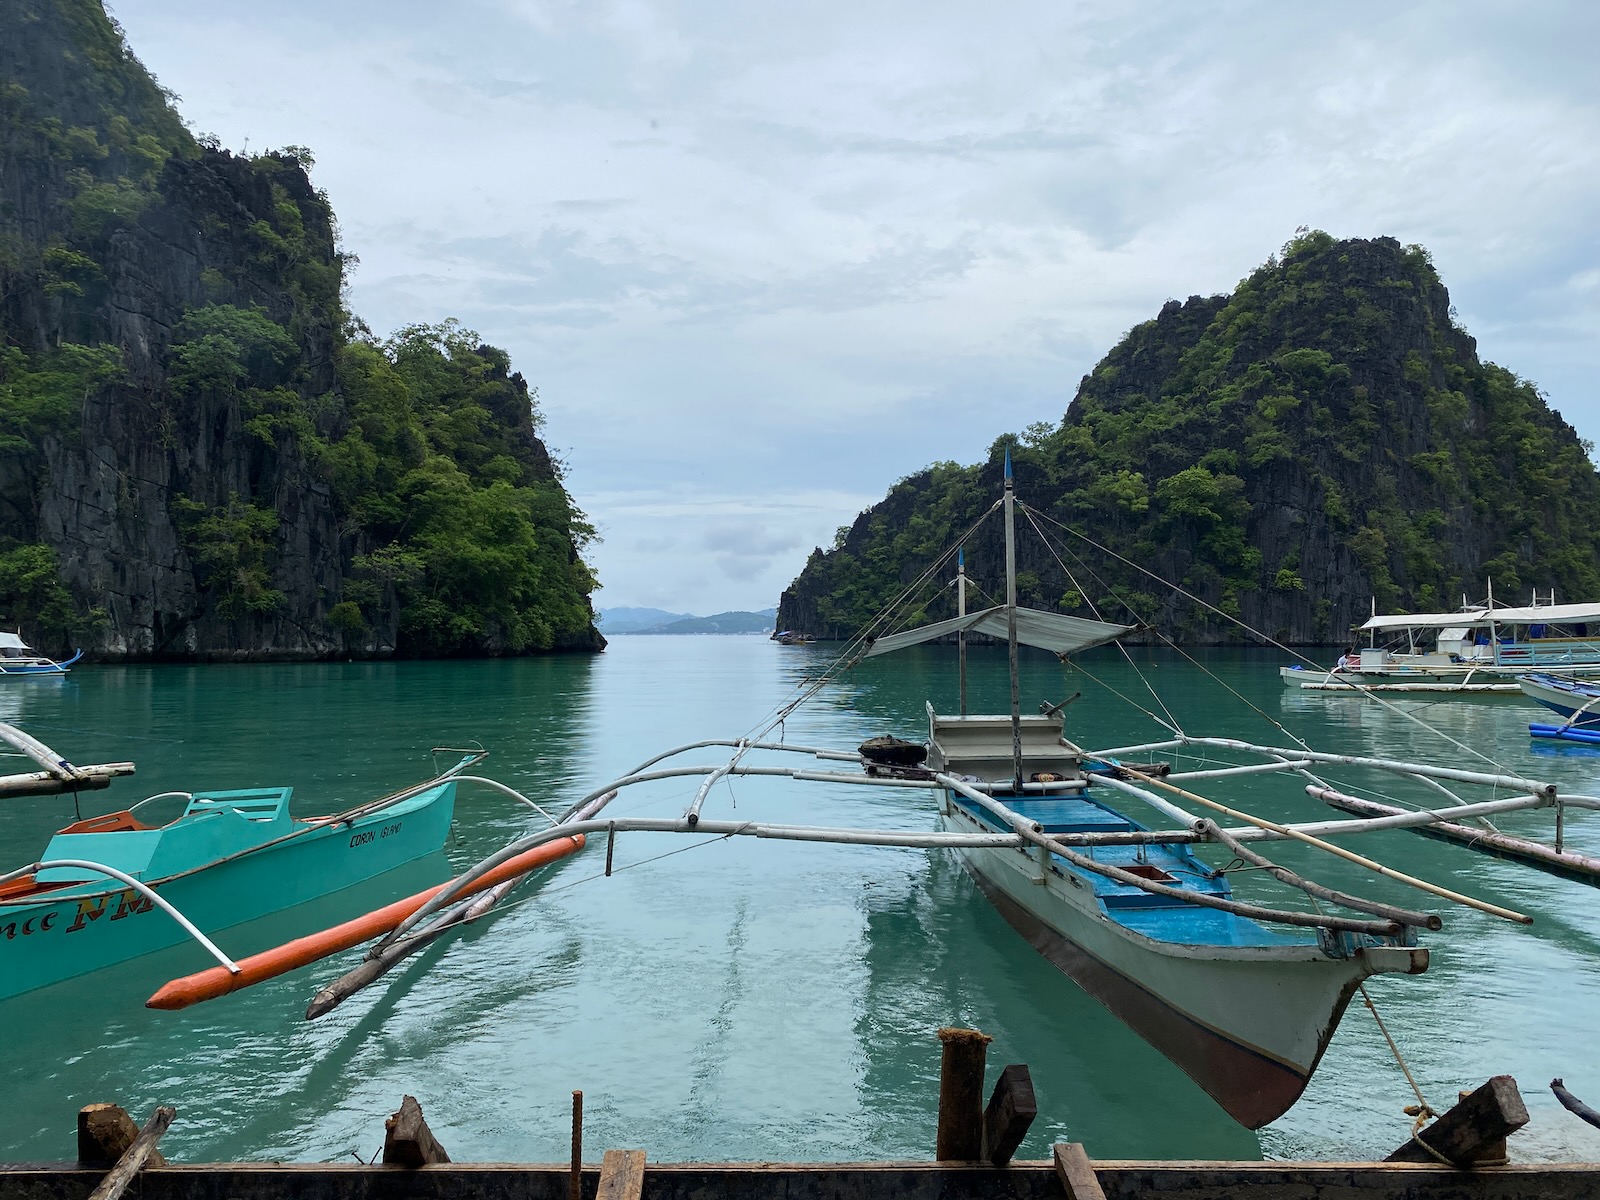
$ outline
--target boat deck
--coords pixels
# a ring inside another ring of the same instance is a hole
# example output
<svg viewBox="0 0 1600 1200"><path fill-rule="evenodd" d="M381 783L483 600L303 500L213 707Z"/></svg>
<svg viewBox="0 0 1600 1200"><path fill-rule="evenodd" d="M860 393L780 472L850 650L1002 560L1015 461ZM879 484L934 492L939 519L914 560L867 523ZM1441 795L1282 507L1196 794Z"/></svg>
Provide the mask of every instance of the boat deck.
<svg viewBox="0 0 1600 1200"><path fill-rule="evenodd" d="M1159 941L1218 946L1278 946L1315 944L1315 933L1288 927L1273 927L1229 913L1152 893L1101 875L1080 871L1058 856L1052 856L1055 868L1088 884L1106 916L1133 931ZM1168 886L1224 898L1233 898L1226 876L1214 874L1186 844L1085 847L1081 851L1098 861ZM1080 794L1003 797L1008 808L1040 824L1046 833L1124 832L1149 828L1114 809ZM966 814L998 830L1000 826L991 814L963 796L953 797Z"/></svg>

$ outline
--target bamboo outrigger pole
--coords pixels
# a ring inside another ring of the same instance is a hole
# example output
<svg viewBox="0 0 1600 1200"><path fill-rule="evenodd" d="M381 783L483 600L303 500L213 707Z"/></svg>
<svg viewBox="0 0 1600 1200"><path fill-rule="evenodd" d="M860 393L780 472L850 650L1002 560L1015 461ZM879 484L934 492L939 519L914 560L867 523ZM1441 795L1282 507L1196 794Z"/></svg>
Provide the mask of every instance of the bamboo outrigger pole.
<svg viewBox="0 0 1600 1200"><path fill-rule="evenodd" d="M1532 917L1451 890L1399 871L1326 841L1285 825L1252 815L1198 795L1124 765L1123 769L1131 777L1260 828L1269 830L1326 851L1378 874L1456 903L1520 924L1533 924Z"/></svg>

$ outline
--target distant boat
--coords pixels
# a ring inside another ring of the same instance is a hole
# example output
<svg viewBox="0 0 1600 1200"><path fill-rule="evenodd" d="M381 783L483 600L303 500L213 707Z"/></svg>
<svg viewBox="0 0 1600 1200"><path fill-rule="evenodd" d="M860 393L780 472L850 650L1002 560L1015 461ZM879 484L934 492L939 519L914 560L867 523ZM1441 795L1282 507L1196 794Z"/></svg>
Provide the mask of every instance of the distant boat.
<svg viewBox="0 0 1600 1200"><path fill-rule="evenodd" d="M1518 684L1523 694L1565 718L1561 724L1530 723L1529 732L1531 737L1553 739L1592 744L1600 743L1600 683L1587 682L1550 674L1535 673L1519 677Z"/></svg>
<svg viewBox="0 0 1600 1200"><path fill-rule="evenodd" d="M813 643L816 639L809 634L788 630L772 633L772 639L783 645L800 645Z"/></svg>
<svg viewBox="0 0 1600 1200"><path fill-rule="evenodd" d="M1368 635L1369 646L1349 652L1328 670L1291 666L1280 669L1284 684L1314 690L1353 690L1358 687L1413 691L1516 692L1518 675L1541 670L1600 676L1600 603L1513 607L1482 605L1447 613L1373 615L1357 631Z"/></svg>
<svg viewBox="0 0 1600 1200"><path fill-rule="evenodd" d="M81 658L83 653L80 649L68 660L56 661L40 655L24 642L19 633L0 632L0 676L62 675Z"/></svg>
<svg viewBox="0 0 1600 1200"><path fill-rule="evenodd" d="M136 814L148 799L126 810L73 822L52 837L39 861L0 877L0 1000L195 938L226 965L228 960L203 936L330 893L441 849L450 826L457 784L452 777L483 757L478 751L433 779L332 815L297 818L290 814L291 787L274 787L149 797L185 800L181 815L162 825L147 824ZM23 752L43 768L35 773L0 777L0 797L105 787L113 776L133 774L133 763L78 768L19 729L0 723L0 741Z"/></svg>

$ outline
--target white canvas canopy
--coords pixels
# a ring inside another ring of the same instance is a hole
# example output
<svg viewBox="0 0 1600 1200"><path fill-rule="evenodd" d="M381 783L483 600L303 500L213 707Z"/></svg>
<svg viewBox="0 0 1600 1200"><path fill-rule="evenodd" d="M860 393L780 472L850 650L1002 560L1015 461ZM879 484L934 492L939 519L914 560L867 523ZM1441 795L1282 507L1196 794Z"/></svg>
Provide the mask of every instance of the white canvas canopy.
<svg viewBox="0 0 1600 1200"><path fill-rule="evenodd" d="M1137 628L1020 607L1016 609L1018 642L1065 655L1110 642ZM1002 639L1007 637L1007 607L998 606L877 639L868 652L868 658L964 631L980 633Z"/></svg>
<svg viewBox="0 0 1600 1200"><path fill-rule="evenodd" d="M31 649L17 634L0 631L0 650L13 650L26 651Z"/></svg>
<svg viewBox="0 0 1600 1200"><path fill-rule="evenodd" d="M1496 608L1486 615L1499 624L1563 624L1577 622L1600 621L1600 603L1583 603L1513 608Z"/></svg>
<svg viewBox="0 0 1600 1200"><path fill-rule="evenodd" d="M1447 613L1402 614L1371 617L1359 627L1360 631L1386 631L1410 629L1451 629L1487 623L1489 610L1484 607L1469 610ZM1499 619L1501 610L1496 610L1495 617Z"/></svg>

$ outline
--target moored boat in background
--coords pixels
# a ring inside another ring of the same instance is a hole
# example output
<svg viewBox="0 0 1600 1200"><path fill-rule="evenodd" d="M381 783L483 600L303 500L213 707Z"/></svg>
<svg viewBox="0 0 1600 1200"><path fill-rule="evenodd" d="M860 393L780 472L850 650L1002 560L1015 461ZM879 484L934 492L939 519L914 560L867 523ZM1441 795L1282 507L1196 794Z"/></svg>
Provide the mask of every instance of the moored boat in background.
<svg viewBox="0 0 1600 1200"><path fill-rule="evenodd" d="M1528 724L1531 737L1600 745L1600 684L1547 673L1533 673L1518 678L1518 685L1524 695L1565 718L1560 725L1536 722Z"/></svg>
<svg viewBox="0 0 1600 1200"><path fill-rule="evenodd" d="M1600 677L1600 603L1564 604L1545 603L1521 607L1479 605L1448 613L1373 615L1355 631L1368 636L1369 646L1349 651L1327 671L1295 664L1279 669L1284 684L1311 690L1385 689L1394 691L1517 692L1517 677L1529 671L1556 670L1570 675Z"/></svg>
<svg viewBox="0 0 1600 1200"><path fill-rule="evenodd" d="M22 639L19 631L15 633L0 631L0 676L26 676L63 675L82 658L82 650L76 651L70 659L56 661L39 654Z"/></svg>

